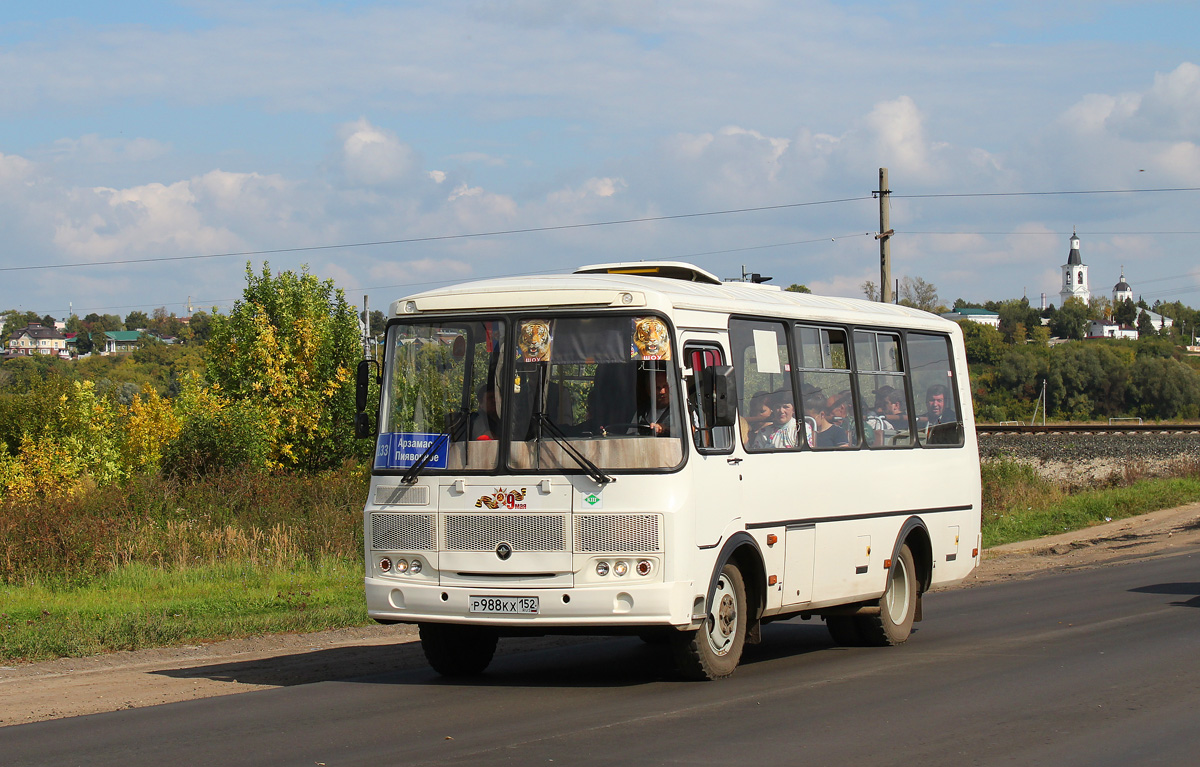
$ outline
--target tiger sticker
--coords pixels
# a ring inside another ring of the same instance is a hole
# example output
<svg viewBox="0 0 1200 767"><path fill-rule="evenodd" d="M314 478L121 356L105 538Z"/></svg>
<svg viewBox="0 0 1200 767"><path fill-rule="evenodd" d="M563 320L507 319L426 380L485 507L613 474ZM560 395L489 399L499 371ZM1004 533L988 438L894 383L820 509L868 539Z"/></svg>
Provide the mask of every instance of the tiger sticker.
<svg viewBox="0 0 1200 767"><path fill-rule="evenodd" d="M517 343L523 362L549 362L552 340L549 322L544 320L529 320L522 322L519 332Z"/></svg>
<svg viewBox="0 0 1200 767"><path fill-rule="evenodd" d="M652 360L671 360L670 338L667 327L663 321L656 317L634 318L633 339L631 350L631 359L647 361Z"/></svg>

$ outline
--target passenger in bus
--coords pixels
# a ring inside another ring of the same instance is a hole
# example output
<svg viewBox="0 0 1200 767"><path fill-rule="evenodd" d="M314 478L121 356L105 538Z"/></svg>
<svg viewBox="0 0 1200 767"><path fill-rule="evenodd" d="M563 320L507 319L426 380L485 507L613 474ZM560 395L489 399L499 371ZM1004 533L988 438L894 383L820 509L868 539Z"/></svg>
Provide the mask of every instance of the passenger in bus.
<svg viewBox="0 0 1200 767"><path fill-rule="evenodd" d="M797 423L795 419L795 409L791 391L783 390L771 394L768 401L772 407L773 419L770 425L758 434L751 446L758 449L766 449L777 448L788 449L797 447Z"/></svg>
<svg viewBox="0 0 1200 767"><path fill-rule="evenodd" d="M909 424L905 408L903 391L894 391L885 396L883 418L893 432L906 430Z"/></svg>
<svg viewBox="0 0 1200 767"><path fill-rule="evenodd" d="M841 448L849 446L846 430L833 422L833 409L832 405L837 399L836 395L823 402L818 400L809 412L815 423L815 447L819 449L830 448Z"/></svg>
<svg viewBox="0 0 1200 767"><path fill-rule="evenodd" d="M894 388L885 384L874 391L875 397L875 402L873 408L874 412L879 416L886 417L888 410L887 400L889 396L895 392Z"/></svg>
<svg viewBox="0 0 1200 767"><path fill-rule="evenodd" d="M773 411L768 401L769 395L764 391L760 391L753 395L747 408L747 414L741 418L743 444L753 445L758 435L765 430L773 427Z"/></svg>
<svg viewBox="0 0 1200 767"><path fill-rule="evenodd" d="M958 420L956 415L949 402L950 395L946 386L939 384L934 384L927 389L926 394L927 411L921 418L927 428L941 424L954 422Z"/></svg>
<svg viewBox="0 0 1200 767"><path fill-rule="evenodd" d="M853 405L853 396L851 390L845 389L828 400L832 423L843 429L851 446L856 445L858 432ZM868 442L873 438L873 431L869 423L864 425L864 429Z"/></svg>

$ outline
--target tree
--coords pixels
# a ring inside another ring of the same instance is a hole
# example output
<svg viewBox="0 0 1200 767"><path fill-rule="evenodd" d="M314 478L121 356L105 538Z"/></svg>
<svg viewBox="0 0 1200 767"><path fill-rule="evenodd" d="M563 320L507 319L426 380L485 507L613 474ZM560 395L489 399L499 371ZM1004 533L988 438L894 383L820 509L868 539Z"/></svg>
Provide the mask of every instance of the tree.
<svg viewBox="0 0 1200 767"><path fill-rule="evenodd" d="M1003 337L998 329L986 324L966 320L959 323L963 333L965 349L968 363L977 364L994 365L999 362L1006 350Z"/></svg>
<svg viewBox="0 0 1200 767"><path fill-rule="evenodd" d="M785 291L798 293L811 294L812 292L806 285L794 283L785 288Z"/></svg>
<svg viewBox="0 0 1200 767"><path fill-rule="evenodd" d="M1143 311L1138 314L1137 325L1138 334L1139 338L1144 338L1157 335L1158 331L1155 327L1153 322L1147 313Z"/></svg>
<svg viewBox="0 0 1200 767"><path fill-rule="evenodd" d="M1021 328L1027 333L1033 328L1041 325L1039 311L1030 307L1027 298L1005 300L988 308L1000 314L999 330L1010 343L1024 343L1025 339L1024 334L1019 339L1017 329Z"/></svg>
<svg viewBox="0 0 1200 767"><path fill-rule="evenodd" d="M130 330L135 330L146 329L150 324L150 317L141 311L136 310L129 313L126 317L124 323L125 327Z"/></svg>
<svg viewBox="0 0 1200 767"><path fill-rule="evenodd" d="M1050 321L1050 329L1052 334L1057 337L1075 340L1080 340L1085 336L1088 319L1088 309L1086 304L1077 297L1072 296L1065 301L1062 308L1055 312Z"/></svg>
<svg viewBox="0 0 1200 767"><path fill-rule="evenodd" d="M1132 326L1137 322L1138 309L1131 299L1127 298L1114 308L1113 317L1114 322L1121 326Z"/></svg>
<svg viewBox="0 0 1200 767"><path fill-rule="evenodd" d="M258 276L247 263L247 287L229 315L213 314L206 377L221 395L236 402L251 402L262 408L270 425L270 460L273 465L313 470L332 466L362 449L353 437L354 399L353 370L360 355L357 314L331 280L320 281L303 267L299 274L287 270L274 277L267 263Z"/></svg>
<svg viewBox="0 0 1200 767"><path fill-rule="evenodd" d="M927 282L920 277L912 278L906 276L901 281L899 289L900 299L899 304L926 311L933 312L938 308L938 298L936 286Z"/></svg>
<svg viewBox="0 0 1200 767"><path fill-rule="evenodd" d="M875 282L868 280L861 283L860 288L866 298L871 301L880 301L880 294L879 289Z"/></svg>
<svg viewBox="0 0 1200 767"><path fill-rule="evenodd" d="M193 340L198 343L203 344L207 342L210 336L211 330L211 315L201 310L197 310L191 316L188 326L191 332Z"/></svg>

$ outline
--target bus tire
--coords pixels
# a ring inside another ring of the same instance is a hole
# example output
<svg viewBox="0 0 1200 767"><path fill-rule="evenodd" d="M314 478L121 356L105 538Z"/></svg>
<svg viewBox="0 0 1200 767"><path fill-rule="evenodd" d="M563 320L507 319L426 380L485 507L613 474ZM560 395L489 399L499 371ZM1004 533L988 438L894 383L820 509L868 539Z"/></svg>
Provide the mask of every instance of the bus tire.
<svg viewBox="0 0 1200 767"><path fill-rule="evenodd" d="M441 675L451 677L475 675L482 673L492 661L498 642L498 634L494 631L483 627L446 624L422 623L418 627L423 652L430 666Z"/></svg>
<svg viewBox="0 0 1200 767"><path fill-rule="evenodd" d="M748 606L743 576L735 563L727 562L717 579L707 618L703 626L698 630L679 633L672 638L672 646L678 671L686 678L703 681L728 677L734 672L740 660L745 641L748 623Z"/></svg>
<svg viewBox="0 0 1200 767"><path fill-rule="evenodd" d="M854 616L838 615L825 616L826 626L832 639L837 645L845 647L858 647L864 644L863 638L859 631L858 622Z"/></svg>
<svg viewBox="0 0 1200 767"><path fill-rule="evenodd" d="M857 616L855 620L864 643L871 646L891 646L900 644L907 640L913 627L920 588L914 558L908 545L903 544L890 569L885 593L879 600L879 615Z"/></svg>

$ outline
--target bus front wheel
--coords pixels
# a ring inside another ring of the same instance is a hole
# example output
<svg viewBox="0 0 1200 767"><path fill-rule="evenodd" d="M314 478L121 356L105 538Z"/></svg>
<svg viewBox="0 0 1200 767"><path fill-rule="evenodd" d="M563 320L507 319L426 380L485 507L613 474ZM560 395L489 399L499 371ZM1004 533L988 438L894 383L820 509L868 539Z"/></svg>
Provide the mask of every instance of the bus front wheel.
<svg viewBox="0 0 1200 767"><path fill-rule="evenodd" d="M495 631L482 627L445 624L424 623L419 625L419 633L423 652L430 666L442 676L466 676L482 673L492 661L498 642L498 636Z"/></svg>
<svg viewBox="0 0 1200 767"><path fill-rule="evenodd" d="M698 680L710 680L731 676L740 661L747 630L747 601L744 580L737 566L731 562L724 565L718 578L706 620L700 629L681 633L673 638L673 649L678 669L685 677Z"/></svg>
<svg viewBox="0 0 1200 767"><path fill-rule="evenodd" d="M903 544L889 571L886 591L879 601L879 615L858 616L854 618L864 643L873 646L888 646L900 644L907 640L913 627L919 593L918 577L913 556L907 544Z"/></svg>

